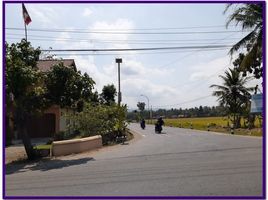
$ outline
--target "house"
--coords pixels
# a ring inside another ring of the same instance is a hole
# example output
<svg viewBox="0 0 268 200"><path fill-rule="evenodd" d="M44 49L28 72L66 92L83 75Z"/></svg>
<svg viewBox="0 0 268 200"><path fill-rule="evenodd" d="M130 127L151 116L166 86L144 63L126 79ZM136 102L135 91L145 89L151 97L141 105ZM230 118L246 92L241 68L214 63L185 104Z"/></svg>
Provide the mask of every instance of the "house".
<svg viewBox="0 0 268 200"><path fill-rule="evenodd" d="M59 132L61 131L65 131L69 122L65 117L65 115L73 111L72 110L60 108L60 106L58 105L54 105L52 106L43 112L45 113L40 116L35 116L31 118L27 124L27 129L28 133L31 138L46 137L53 137L54 134ZM45 73L51 70L53 66L58 64L62 62L64 66L69 67L73 67L76 71L76 66L74 60L72 59L64 59L60 60L39 60L37 64L37 68L38 67L40 71Z"/></svg>

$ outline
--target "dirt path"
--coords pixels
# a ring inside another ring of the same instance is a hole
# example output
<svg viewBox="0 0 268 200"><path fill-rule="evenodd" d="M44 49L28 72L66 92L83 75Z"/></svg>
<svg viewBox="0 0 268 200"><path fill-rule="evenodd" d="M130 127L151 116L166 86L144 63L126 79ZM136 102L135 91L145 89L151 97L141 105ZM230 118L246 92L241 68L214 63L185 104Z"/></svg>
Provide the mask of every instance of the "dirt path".
<svg viewBox="0 0 268 200"><path fill-rule="evenodd" d="M5 164L12 163L10 162L16 161L21 159L25 159L27 158L25 150L23 145L11 145L13 146L6 147L5 150Z"/></svg>

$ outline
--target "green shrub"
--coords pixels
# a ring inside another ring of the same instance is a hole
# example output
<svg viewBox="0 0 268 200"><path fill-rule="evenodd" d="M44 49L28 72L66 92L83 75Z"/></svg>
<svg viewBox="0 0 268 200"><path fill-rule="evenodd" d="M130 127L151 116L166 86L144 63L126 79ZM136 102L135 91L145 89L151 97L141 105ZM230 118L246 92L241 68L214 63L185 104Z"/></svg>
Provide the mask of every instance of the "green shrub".
<svg viewBox="0 0 268 200"><path fill-rule="evenodd" d="M124 134L126 127L126 106L117 106L116 104L112 105L92 105L88 103L85 104L82 112L77 113L67 116L73 123L70 123L68 127L69 131L73 130L77 130L82 137L85 137L97 135L102 135L103 140L103 144L108 144L110 141L113 142L118 134Z"/></svg>
<svg viewBox="0 0 268 200"><path fill-rule="evenodd" d="M64 131L60 131L60 132L54 134L54 141L58 141L66 139L65 138L65 132Z"/></svg>

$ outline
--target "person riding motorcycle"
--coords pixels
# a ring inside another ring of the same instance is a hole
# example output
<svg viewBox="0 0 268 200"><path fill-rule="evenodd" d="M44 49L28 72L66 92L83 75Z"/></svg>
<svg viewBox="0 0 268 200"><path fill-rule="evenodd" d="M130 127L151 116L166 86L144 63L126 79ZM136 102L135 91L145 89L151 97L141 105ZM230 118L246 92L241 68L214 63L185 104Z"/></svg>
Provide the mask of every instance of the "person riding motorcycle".
<svg viewBox="0 0 268 200"><path fill-rule="evenodd" d="M141 128L144 129L145 129L145 120L143 118L140 123Z"/></svg>
<svg viewBox="0 0 268 200"><path fill-rule="evenodd" d="M155 132L161 133L162 129L163 124L164 126L164 122L162 118L163 117L159 117L155 125Z"/></svg>

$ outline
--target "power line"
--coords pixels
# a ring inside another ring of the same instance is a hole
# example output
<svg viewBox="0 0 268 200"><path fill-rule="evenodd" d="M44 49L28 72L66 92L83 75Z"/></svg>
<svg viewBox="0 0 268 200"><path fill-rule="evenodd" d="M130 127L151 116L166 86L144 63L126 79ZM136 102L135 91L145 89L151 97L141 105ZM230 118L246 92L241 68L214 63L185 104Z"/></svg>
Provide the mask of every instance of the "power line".
<svg viewBox="0 0 268 200"><path fill-rule="evenodd" d="M67 30L55 29L28 29L28 31L39 32L56 32L75 33L85 33L104 34L136 34L157 35L176 34L202 34L227 33L232 33L243 32L247 32L245 31L239 31L235 30L231 31L200 31L192 32L194 31L178 32L129 32L111 31L85 31L71 30L65 31ZM5 28L8 30L25 30L22 28Z"/></svg>
<svg viewBox="0 0 268 200"><path fill-rule="evenodd" d="M208 98L209 97L213 97L210 95L206 95L208 96L204 96L190 100L175 104L166 105L154 106L156 108L170 107L174 106L183 105L184 104L193 102Z"/></svg>
<svg viewBox="0 0 268 200"><path fill-rule="evenodd" d="M194 55L192 54L196 53L200 51L200 49L198 49L194 51L193 52L186 55L182 57L176 59L171 62L170 62L167 64L162 66L161 68L165 67L171 64L173 64L186 58L189 56ZM230 34L232 35L229 35L223 38L219 39L216 41L210 43L210 45L212 45L218 42L219 41L225 40L235 34Z"/></svg>
<svg viewBox="0 0 268 200"><path fill-rule="evenodd" d="M116 31L137 30L173 30L190 29L195 29L199 28L200 29L215 28L219 28L221 27L226 29L226 25L213 25L209 26L198 26L180 27L166 27L148 28L137 28L123 29L117 28ZM88 31L88 29L70 29L63 28L59 29L55 29L55 30L64 31L72 31L76 30L81 31ZM94 31L113 31L116 29L110 29L104 28L106 29L91 29ZM5 29L22 29L24 28L12 27L8 27ZM234 25L230 25L230 27L237 27ZM49 29L45 29L43 30L47 30Z"/></svg>
<svg viewBox="0 0 268 200"><path fill-rule="evenodd" d="M170 30L191 29L195 29L200 28L198 29L209 28L219 28L221 27L226 29L226 25L210 25L206 26L197 26L181 27L165 27L149 28L138 28L122 29L115 29L120 31L133 30ZM98 31L107 31L116 30L114 29L110 29L104 28L106 29L93 29L91 30ZM56 29L58 30L69 31L73 31L74 29L63 28L61 29ZM74 30L83 31L88 31L88 29L76 29ZM5 29L15 29L15 27L9 27ZM236 26L234 25L229 25L234 27ZM22 28L16 28L19 29L24 29Z"/></svg>
<svg viewBox="0 0 268 200"><path fill-rule="evenodd" d="M70 43L85 42L95 43L106 44L117 44L116 42L102 41L93 41L95 42L88 40L81 40L65 39L61 39L63 38L53 40L49 39L45 39L41 38L40 39L36 38L33 38L29 39L29 36L28 39L33 41L48 41L52 42L57 41L61 41ZM163 45L167 44L168 45L172 44L176 45L181 44L186 44L197 45L208 44L204 42L203 43L199 43L183 42L150 42L133 42L129 41L131 42L127 42L127 44L136 44L153 45L159 45L159 44ZM22 38L16 37L8 37L5 39L20 39Z"/></svg>
<svg viewBox="0 0 268 200"><path fill-rule="evenodd" d="M39 38L43 38L56 39L68 40L72 41L75 40L79 41L83 41L96 42L94 41L103 42L149 42L167 42L186 41L213 41L222 40L222 38L210 38L204 39L206 38L196 39L135 39L119 40L113 39L103 40L93 38L89 39L83 38L75 38L57 37L49 36L37 35L33 35L29 34L28 36L30 37ZM24 37L25 35L23 34L7 33L5 34L14 36L12 35L20 36ZM227 38L224 40L235 40L240 39L242 38Z"/></svg>
<svg viewBox="0 0 268 200"><path fill-rule="evenodd" d="M119 55L119 54L109 54L103 53L99 54L95 53L90 53L80 54L74 53L76 54L68 53L56 53L55 56L114 56ZM192 52L194 51L186 51L184 50L183 52L178 50L176 51L167 51L161 52L163 51L153 52L146 52L141 53L135 52L135 54L131 53L125 53L123 54L121 52L120 55L141 55L156 54L167 54L178 53ZM208 51L225 50L228 48L216 48L214 49L206 49L199 51L201 52Z"/></svg>
<svg viewBox="0 0 268 200"><path fill-rule="evenodd" d="M130 48L120 49L116 48L112 49L113 48L109 49L50 49L40 50L42 51L59 52L65 51L68 52L88 52L86 51L99 52L116 51L146 51L163 50L180 49L205 49L216 48L227 47L231 47L231 45L206 45L204 46L189 46L171 47L161 47L143 48Z"/></svg>

